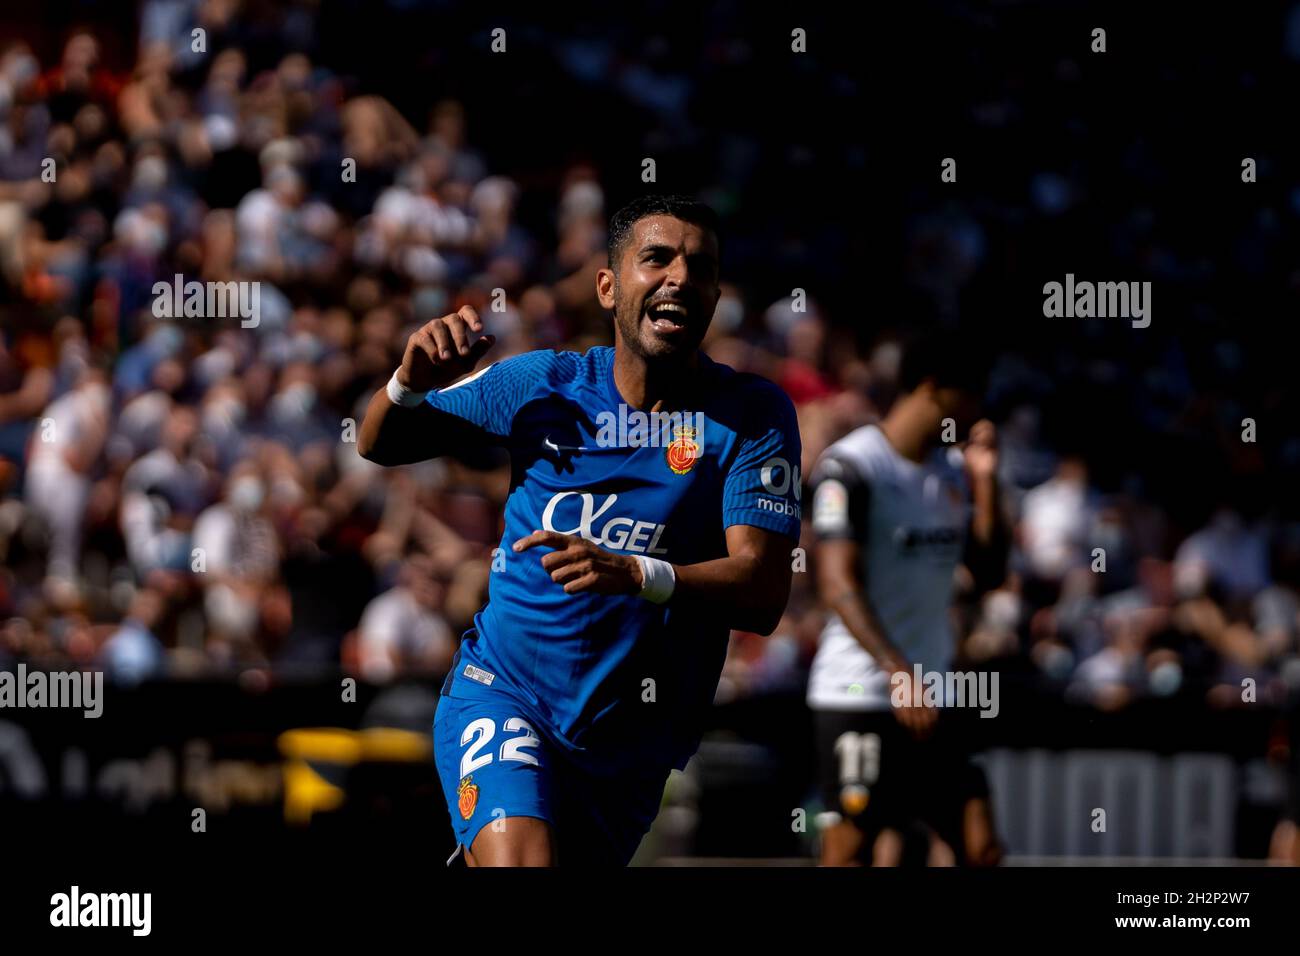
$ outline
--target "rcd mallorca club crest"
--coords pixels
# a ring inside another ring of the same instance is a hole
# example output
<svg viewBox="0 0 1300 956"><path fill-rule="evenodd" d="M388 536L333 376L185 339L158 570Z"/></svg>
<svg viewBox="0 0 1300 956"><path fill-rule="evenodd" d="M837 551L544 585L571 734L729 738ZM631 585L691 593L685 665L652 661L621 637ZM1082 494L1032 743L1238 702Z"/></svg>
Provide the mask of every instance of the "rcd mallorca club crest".
<svg viewBox="0 0 1300 956"><path fill-rule="evenodd" d="M674 438L668 445L666 449L666 460L669 467L675 474L683 475L689 472L695 465L701 452L700 444L695 440L697 432L695 428L690 426L678 426L673 429Z"/></svg>
<svg viewBox="0 0 1300 956"><path fill-rule="evenodd" d="M463 778L458 787L458 807L463 819L468 820L473 814L477 804L479 793L479 787L473 783L472 775Z"/></svg>

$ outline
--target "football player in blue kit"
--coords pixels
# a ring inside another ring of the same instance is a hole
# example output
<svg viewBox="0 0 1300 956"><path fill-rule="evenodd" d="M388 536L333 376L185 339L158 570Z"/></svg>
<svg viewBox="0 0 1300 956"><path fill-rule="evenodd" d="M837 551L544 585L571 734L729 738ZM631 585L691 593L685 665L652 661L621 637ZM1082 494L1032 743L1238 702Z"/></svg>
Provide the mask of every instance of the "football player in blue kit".
<svg viewBox="0 0 1300 956"><path fill-rule="evenodd" d="M458 841L470 866L627 865L658 811L666 779L696 752L733 628L767 634L776 627L788 598L800 520L800 441L792 401L768 380L715 363L699 350L719 297L719 246L715 215L707 206L679 196L639 198L610 221L608 268L599 269L595 290L602 306L614 312L614 346L573 352L535 350L471 371L494 342L472 307L432 321L409 337L399 370L369 404L357 441L363 457L391 466L436 457L481 441L503 446L511 457L511 481L497 573L491 575L488 600L467 631L443 688L433 727L435 758Z"/></svg>

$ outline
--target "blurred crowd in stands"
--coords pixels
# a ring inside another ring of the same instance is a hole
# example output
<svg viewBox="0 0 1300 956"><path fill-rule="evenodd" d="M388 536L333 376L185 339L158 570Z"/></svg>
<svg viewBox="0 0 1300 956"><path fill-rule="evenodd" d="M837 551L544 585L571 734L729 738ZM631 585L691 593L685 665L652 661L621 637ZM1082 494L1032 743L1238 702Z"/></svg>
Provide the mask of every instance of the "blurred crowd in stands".
<svg viewBox="0 0 1300 956"><path fill-rule="evenodd" d="M583 349L612 341L610 323L592 294L611 208L600 169L576 160L543 187L516 181L508 164L493 167L468 136L472 117L462 101L431 97L427 115L405 115L387 98L353 89L298 39L311 25L283 17L285 55L254 69L239 39L236 4L140 3L138 57L128 69L110 69L94 32L70 32L58 58L44 62L21 40L0 47L0 665L20 658L51 666L104 666L117 681L266 669L289 676L345 671L373 681L442 673L486 594L509 475L505 461L479 454L387 470L360 459L352 440L366 403L396 367L407 335L424 321L472 303L497 339L495 359L535 348ZM1259 490L1240 494L1232 467L1182 475L1200 506L1172 516L1138 476L1095 482L1105 441L1061 443L1049 417L1054 371L1005 352L990 372L990 410L999 426L1003 501L1015 527L1015 547L1005 585L981 596L957 581L964 660L1013 665L1080 701L1115 709L1135 698L1203 692L1217 706L1239 705L1245 678L1275 702L1300 661L1300 525ZM893 395L908 317L833 313L818 298L757 300L747 274L729 275L705 348L714 359L776 380L798 405L806 475L829 442L882 414ZM772 637L736 633L718 698L799 690L823 622L808 573L800 573L783 623ZM918 216L902 241L920 289L959 284L990 241L968 215ZM154 283L260 282L259 320L155 317ZM1207 386L1189 373L1132 383L1163 422L1237 432L1197 410ZM550 231L525 227L516 213L527 188L550 209ZM1034 183L1041 216L1069 199L1051 176ZM206 53L193 54L188 14L200 7L209 33ZM1104 436L1108 411L1071 420Z"/></svg>

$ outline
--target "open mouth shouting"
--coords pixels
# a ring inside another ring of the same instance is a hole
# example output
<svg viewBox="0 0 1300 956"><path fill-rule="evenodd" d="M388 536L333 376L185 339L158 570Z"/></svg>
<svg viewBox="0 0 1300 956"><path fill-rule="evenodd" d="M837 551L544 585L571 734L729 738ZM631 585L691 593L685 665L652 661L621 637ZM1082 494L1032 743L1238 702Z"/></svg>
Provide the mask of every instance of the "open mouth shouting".
<svg viewBox="0 0 1300 956"><path fill-rule="evenodd" d="M679 300L662 299L655 301L651 301L646 304L645 313L656 333L663 335L676 335L687 330L691 316L691 310L685 303Z"/></svg>

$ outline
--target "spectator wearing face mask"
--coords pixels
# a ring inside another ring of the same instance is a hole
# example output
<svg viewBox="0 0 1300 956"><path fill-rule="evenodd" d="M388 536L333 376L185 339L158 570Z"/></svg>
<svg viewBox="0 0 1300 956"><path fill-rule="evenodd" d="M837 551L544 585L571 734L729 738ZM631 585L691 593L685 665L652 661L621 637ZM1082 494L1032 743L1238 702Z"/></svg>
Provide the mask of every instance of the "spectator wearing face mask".
<svg viewBox="0 0 1300 956"><path fill-rule="evenodd" d="M262 514L266 493L260 470L253 462L244 462L233 470L226 485L224 498L201 513L194 527L193 546L204 570L196 575L204 592L204 609L212 631L211 640L218 655L236 649L248 650L257 635L262 595L275 580L280 560L279 543L273 526Z"/></svg>
<svg viewBox="0 0 1300 956"><path fill-rule="evenodd" d="M200 413L200 433L199 442L203 450L203 454L221 473L226 473L245 456L247 442L243 431L248 413L241 383L236 379L231 378L214 385L204 397Z"/></svg>
<svg viewBox="0 0 1300 956"><path fill-rule="evenodd" d="M305 363L294 363L286 367L280 378L279 387L268 402L265 419L265 435L274 441L298 452L310 443L337 441L339 433L338 427L331 428L327 423L319 403L315 368Z"/></svg>

